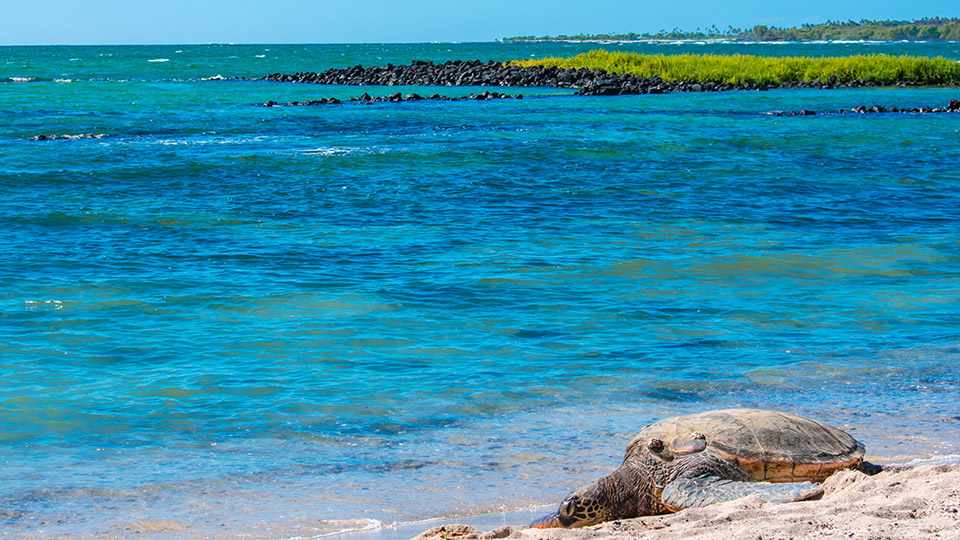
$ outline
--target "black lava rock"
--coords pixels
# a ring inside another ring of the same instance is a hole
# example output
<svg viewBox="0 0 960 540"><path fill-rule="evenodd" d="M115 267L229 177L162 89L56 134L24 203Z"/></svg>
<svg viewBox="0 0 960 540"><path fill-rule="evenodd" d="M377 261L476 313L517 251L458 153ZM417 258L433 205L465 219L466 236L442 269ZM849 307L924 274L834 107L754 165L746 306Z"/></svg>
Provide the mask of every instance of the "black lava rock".
<svg viewBox="0 0 960 540"><path fill-rule="evenodd" d="M554 67L505 65L496 61L483 62L476 60L465 61L457 60L436 64L430 61L414 60L411 64L365 67L358 65L341 69L332 68L320 73L302 72L291 74L276 73L262 77L262 80L316 84L389 86L474 86L549 87L577 89L579 95L660 94L674 92L696 92L742 90L763 91L778 88L856 88L881 86L873 77L842 82L834 75L825 80L799 81L783 83L763 82L738 84L697 81L693 80L669 82L657 77L645 79L629 74L610 74L603 70L567 69ZM895 83L899 86L916 86L912 81ZM960 103L946 107L951 111L960 110ZM369 98L360 101L376 101Z"/></svg>

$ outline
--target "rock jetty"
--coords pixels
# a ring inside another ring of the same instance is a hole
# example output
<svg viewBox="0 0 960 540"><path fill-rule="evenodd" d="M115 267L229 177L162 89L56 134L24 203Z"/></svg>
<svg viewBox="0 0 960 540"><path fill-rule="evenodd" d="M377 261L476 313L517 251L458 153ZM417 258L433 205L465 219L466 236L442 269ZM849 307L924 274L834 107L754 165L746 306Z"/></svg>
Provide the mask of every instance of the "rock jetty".
<svg viewBox="0 0 960 540"><path fill-rule="evenodd" d="M614 95L659 94L677 92L708 92L738 90L768 90L778 88L812 88L875 87L881 85L871 78L842 82L835 77L824 80L783 83L744 83L740 84L688 81L665 81L658 77L642 78L627 74L611 74L602 69L566 69L555 67L506 65L500 62L463 61L459 60L440 63L416 60L408 65L365 67L358 65L342 69L329 69L323 72L300 72L292 74L275 73L261 78L269 81L337 85L406 86L480 86L547 87L576 89L580 95ZM900 86L911 86L909 82Z"/></svg>

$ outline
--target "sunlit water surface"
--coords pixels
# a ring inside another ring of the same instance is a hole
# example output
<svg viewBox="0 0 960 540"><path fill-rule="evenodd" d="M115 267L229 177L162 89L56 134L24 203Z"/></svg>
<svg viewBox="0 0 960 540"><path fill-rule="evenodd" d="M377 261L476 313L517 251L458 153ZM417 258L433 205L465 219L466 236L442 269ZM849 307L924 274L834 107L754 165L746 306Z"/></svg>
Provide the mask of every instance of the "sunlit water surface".
<svg viewBox="0 0 960 540"><path fill-rule="evenodd" d="M566 491L615 467L626 444L643 425L666 416L728 406L757 406L805 413L847 429L867 445L869 458L884 461L960 452L960 173L960 114L769 116L775 110L834 110L858 105L941 106L960 97L960 89L809 90L589 98L554 89L510 89L527 97L517 100L264 108L257 103L393 93L395 88L319 87L215 78L427 60L514 58L574 54L596 44L435 44L427 45L76 47L1 48L0 82L0 538L309 538L385 524L517 510L555 503ZM959 44L681 45L632 44L618 47L649 52L742 52L813 55L889 53L960 56ZM414 89L461 97L479 88ZM103 138L37 141L31 137L84 134Z"/></svg>

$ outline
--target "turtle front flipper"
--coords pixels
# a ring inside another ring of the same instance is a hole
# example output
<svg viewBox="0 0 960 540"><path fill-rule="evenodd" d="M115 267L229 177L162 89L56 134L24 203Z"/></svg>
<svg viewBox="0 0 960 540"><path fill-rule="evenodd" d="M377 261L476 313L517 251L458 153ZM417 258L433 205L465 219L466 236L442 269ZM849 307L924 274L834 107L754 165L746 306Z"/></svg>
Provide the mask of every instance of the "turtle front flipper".
<svg viewBox="0 0 960 540"><path fill-rule="evenodd" d="M766 502L789 502L814 499L822 495L822 488L817 484L809 482L772 483L768 482L746 482L710 476L688 478L680 477L667 484L662 491L661 498L663 505L671 511L676 512L683 509L699 507L734 500L754 494Z"/></svg>

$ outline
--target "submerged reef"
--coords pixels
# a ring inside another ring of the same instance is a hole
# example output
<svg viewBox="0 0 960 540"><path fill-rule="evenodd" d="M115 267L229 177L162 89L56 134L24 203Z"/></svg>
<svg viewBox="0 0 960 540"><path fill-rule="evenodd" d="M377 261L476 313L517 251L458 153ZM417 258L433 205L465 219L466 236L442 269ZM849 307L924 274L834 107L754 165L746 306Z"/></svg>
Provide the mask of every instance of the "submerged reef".
<svg viewBox="0 0 960 540"><path fill-rule="evenodd" d="M377 102L393 102L435 100L449 101L474 100L519 99L523 99L523 94L512 95L486 91L479 94L472 93L468 96L462 97L452 97L435 94L425 97L415 93L411 93L404 96L399 91L388 96L379 96L373 97L366 93L359 97L349 99L350 102L360 102L366 104L371 104ZM338 98L320 98L316 100L279 103L271 100L262 105L267 107L284 106L338 105L344 103Z"/></svg>
<svg viewBox="0 0 960 540"><path fill-rule="evenodd" d="M858 106L847 109L842 109L835 111L828 111L820 113L807 109L796 111L775 111L764 113L773 116L812 116L820 114L824 115L835 114L863 114L886 113L944 113L949 112L960 113L960 100L956 99L952 99L945 107L925 107L902 108L894 106L886 107L881 105L867 106Z"/></svg>

